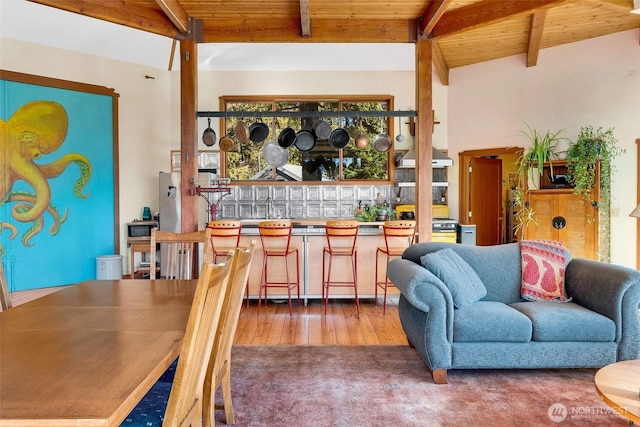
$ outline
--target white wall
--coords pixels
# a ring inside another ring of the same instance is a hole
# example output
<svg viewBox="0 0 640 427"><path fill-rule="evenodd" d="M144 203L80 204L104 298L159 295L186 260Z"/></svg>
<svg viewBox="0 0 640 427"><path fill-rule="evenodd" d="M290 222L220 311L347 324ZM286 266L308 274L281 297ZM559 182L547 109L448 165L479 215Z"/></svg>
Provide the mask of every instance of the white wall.
<svg viewBox="0 0 640 427"><path fill-rule="evenodd" d="M635 141L640 135L640 30L634 30L543 50L541 50L536 67L526 68L524 54L451 70L449 92L449 153L456 158L458 152L474 149L528 145L527 141L518 132L525 127L524 123L542 132L566 128L565 136L574 141L581 126L612 127L621 147L626 148L626 154L616 159L612 185L612 202L620 211L620 215L612 218L612 262L635 268L635 238L636 220L627 216L636 206L637 171L636 161L637 145ZM453 181L451 189L452 212L458 212L458 183ZM457 164L451 172L458 177Z"/></svg>

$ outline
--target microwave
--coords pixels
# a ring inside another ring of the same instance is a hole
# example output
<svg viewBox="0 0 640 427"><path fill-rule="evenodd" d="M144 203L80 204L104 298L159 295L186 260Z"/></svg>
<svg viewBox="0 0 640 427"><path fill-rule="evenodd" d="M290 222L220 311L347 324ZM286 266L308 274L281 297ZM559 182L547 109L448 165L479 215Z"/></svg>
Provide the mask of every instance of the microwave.
<svg viewBox="0 0 640 427"><path fill-rule="evenodd" d="M127 224L128 230L128 238L147 238L151 236L151 229L159 227L158 221L136 221Z"/></svg>

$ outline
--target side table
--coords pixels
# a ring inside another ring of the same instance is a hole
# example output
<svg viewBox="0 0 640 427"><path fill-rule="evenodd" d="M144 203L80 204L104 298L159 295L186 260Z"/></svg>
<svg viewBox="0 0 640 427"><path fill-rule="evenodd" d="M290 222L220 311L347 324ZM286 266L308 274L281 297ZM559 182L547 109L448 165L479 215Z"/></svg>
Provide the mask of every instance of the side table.
<svg viewBox="0 0 640 427"><path fill-rule="evenodd" d="M640 360L628 360L610 364L598 370L595 375L595 386L598 394L605 403L610 406L620 415L628 419L631 424L636 423L640 423Z"/></svg>
<svg viewBox="0 0 640 427"><path fill-rule="evenodd" d="M142 254L142 262L146 262L146 254L151 251L150 240L141 240L138 238L135 240L127 240L130 247L130 278L135 279L137 274L141 274L143 278L144 275L149 273L151 267L145 266L139 266L136 271L135 264L135 253L138 252Z"/></svg>

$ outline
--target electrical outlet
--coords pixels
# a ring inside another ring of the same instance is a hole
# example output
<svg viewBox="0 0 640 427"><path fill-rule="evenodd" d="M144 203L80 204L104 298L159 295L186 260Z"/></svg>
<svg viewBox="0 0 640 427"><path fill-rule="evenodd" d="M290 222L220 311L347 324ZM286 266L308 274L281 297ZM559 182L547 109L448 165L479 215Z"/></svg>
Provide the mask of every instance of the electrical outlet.
<svg viewBox="0 0 640 427"><path fill-rule="evenodd" d="M612 208L610 211L610 216L613 217L619 217L620 215L620 209L618 208Z"/></svg>

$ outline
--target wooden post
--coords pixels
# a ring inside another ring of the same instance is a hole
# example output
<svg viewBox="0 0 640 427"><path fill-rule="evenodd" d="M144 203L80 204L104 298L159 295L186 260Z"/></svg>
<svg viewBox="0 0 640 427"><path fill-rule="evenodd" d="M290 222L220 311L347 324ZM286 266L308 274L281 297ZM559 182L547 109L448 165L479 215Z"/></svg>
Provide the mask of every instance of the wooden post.
<svg viewBox="0 0 640 427"><path fill-rule="evenodd" d="M192 39L180 40L180 59L181 97L180 101L181 111L181 227L182 233L197 231L197 196L190 194L191 184L195 181L197 169L196 116L197 108L197 43Z"/></svg>
<svg viewBox="0 0 640 427"><path fill-rule="evenodd" d="M416 47L416 100L417 120L414 144L416 159L416 206L418 241L423 242L430 241L432 232L432 133L433 129L432 96L432 39L417 38Z"/></svg>

